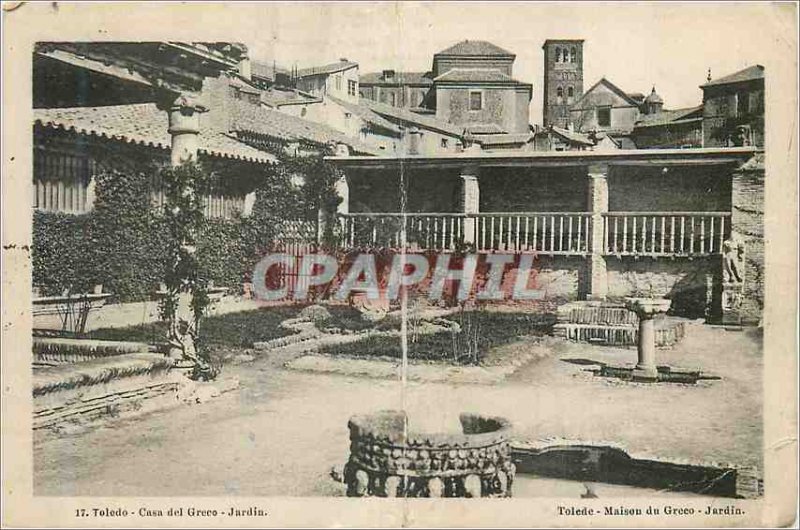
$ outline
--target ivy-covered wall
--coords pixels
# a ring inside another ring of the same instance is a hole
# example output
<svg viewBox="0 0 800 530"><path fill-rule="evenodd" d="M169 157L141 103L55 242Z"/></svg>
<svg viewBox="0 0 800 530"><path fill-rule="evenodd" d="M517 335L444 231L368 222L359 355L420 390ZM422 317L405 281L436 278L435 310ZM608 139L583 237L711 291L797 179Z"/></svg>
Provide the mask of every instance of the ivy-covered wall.
<svg viewBox="0 0 800 530"><path fill-rule="evenodd" d="M35 211L33 221L33 287L38 288L41 295L59 295L68 289L72 292L91 292L96 285L103 285L103 292L111 293L115 301L124 302L150 299L165 277L168 232L165 217L151 206L150 191L154 167L138 170L106 171L96 177L96 197L93 211L80 215ZM245 183L239 178L235 184L237 194L255 190L257 199L251 216L228 219L207 219L197 239L199 270L205 279L217 286L226 286L237 292L248 281L256 261L274 242L281 219L316 218L318 208L335 211L336 201L331 187L337 175L318 157L300 160L281 160L275 165L254 167Z"/></svg>

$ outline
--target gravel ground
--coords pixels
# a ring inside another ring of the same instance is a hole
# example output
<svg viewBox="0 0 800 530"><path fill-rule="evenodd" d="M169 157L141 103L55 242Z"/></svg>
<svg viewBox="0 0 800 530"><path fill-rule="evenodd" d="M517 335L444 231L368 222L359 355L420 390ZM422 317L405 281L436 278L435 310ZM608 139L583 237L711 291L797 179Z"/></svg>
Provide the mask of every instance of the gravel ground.
<svg viewBox="0 0 800 530"><path fill-rule="evenodd" d="M343 495L343 487L327 477L331 466L344 464L348 454L347 420L351 415L383 408L407 408L413 428L421 430L456 429L458 412L469 410L506 416L515 423L519 437L558 437L613 441L625 445L630 452L674 459L731 462L761 467L762 419L762 352L757 331L736 332L693 324L687 331L687 338L674 350L659 350L659 363L701 368L724 378L691 386L670 384L650 385L625 383L596 377L587 371L586 361L635 362L636 350L599 347L548 340L538 344L515 343L503 346L505 355L534 350L537 355L500 385L482 385L411 382L404 394L395 380L297 372L282 367L289 358L266 354L251 363L227 366L224 377L240 379L240 388L204 404L188 405L132 418L109 419L91 429L34 434L34 491L36 495L91 496L300 496Z"/></svg>

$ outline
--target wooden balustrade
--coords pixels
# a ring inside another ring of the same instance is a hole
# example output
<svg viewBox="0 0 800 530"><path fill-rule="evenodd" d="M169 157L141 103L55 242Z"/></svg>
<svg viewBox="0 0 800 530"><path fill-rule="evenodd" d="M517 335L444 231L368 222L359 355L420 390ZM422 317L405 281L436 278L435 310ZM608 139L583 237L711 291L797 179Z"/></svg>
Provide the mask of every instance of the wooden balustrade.
<svg viewBox="0 0 800 530"><path fill-rule="evenodd" d="M397 213L361 213L341 214L342 243L347 246L380 246L397 247L400 243L400 230L404 216L406 221L408 248L416 249L454 250L460 243L471 242L478 251L535 252L556 255L582 255L589 252L591 214L579 212L501 213L462 214L452 213L410 213L405 215Z"/></svg>
<svg viewBox="0 0 800 530"><path fill-rule="evenodd" d="M687 256L699 256L720 254L722 243L729 235L730 213L726 212L609 212L604 214L604 243L605 253L611 255Z"/></svg>
<svg viewBox="0 0 800 530"><path fill-rule="evenodd" d="M466 216L475 218L475 236L473 240L478 251L536 252L540 254L557 255L585 255L590 251L591 231L591 213L579 212L503 212L499 213L482 213Z"/></svg>

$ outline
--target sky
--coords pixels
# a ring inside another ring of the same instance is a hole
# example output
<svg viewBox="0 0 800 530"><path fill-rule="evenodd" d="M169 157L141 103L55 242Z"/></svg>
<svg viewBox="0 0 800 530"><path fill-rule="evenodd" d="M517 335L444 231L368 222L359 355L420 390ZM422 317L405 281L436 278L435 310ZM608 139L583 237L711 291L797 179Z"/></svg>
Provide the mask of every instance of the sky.
<svg viewBox="0 0 800 530"><path fill-rule="evenodd" d="M777 56L796 55L796 41L778 37L796 24L795 11L791 6L762 3L594 3L472 2L422 3L412 2L364 3L272 4L250 4L238 15L239 7L229 6L231 14L237 16L239 40L248 46L252 57L286 66L306 67L334 62L343 57L358 62L361 73L388 69L422 71L430 70L433 54L461 40L487 40L516 54L514 78L532 84L531 123L541 123L543 64L542 43L549 38L584 38L584 90L604 76L625 91L649 93L653 85L665 101L665 109L700 105L702 93L698 86L705 82L709 67L713 77L721 77L756 63L765 66L767 72Z"/></svg>

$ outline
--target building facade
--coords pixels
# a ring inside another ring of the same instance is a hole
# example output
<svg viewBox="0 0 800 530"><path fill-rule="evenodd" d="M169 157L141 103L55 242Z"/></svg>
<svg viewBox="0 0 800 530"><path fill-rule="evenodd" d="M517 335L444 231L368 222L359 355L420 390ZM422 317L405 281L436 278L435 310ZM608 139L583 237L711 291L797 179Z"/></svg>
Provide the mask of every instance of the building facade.
<svg viewBox="0 0 800 530"><path fill-rule="evenodd" d="M379 72L360 75L359 85L360 97L395 107L412 108L425 108L427 98L433 83L431 72L401 72L389 69Z"/></svg>
<svg viewBox="0 0 800 530"><path fill-rule="evenodd" d="M703 91L703 141L705 147L748 145L764 146L764 66L755 65L716 80L710 80L700 87Z"/></svg>
<svg viewBox="0 0 800 530"><path fill-rule="evenodd" d="M318 96L330 95L354 103L358 103L359 87L359 72L358 63L342 58L339 62L326 65L298 70L296 74L295 84L297 89Z"/></svg>
<svg viewBox="0 0 800 530"><path fill-rule="evenodd" d="M570 120L570 106L580 99L583 94L583 39L563 40L547 39L542 47L544 54L543 106L543 124L546 128L551 125L566 128Z"/></svg>

